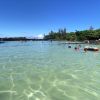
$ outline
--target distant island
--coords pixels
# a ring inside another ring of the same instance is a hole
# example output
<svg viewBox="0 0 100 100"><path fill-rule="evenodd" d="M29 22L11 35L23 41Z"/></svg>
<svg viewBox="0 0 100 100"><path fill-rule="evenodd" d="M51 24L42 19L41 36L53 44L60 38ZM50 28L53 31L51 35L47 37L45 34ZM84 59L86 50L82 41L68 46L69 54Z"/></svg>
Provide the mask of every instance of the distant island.
<svg viewBox="0 0 100 100"><path fill-rule="evenodd" d="M66 28L62 29L59 29L58 32L54 32L54 31L49 32L49 34L44 36L44 40L45 39L51 40L49 39L58 40L63 40L74 41L78 41L91 40L96 40L100 39L100 29L98 29L94 30L92 26L87 30L84 30L80 31L76 30L75 32L68 32L67 33Z"/></svg>
<svg viewBox="0 0 100 100"><path fill-rule="evenodd" d="M67 33L66 28L62 29L59 29L58 32L54 32L54 31L49 32L49 34L44 36L44 39L47 40L60 40L75 41L81 41L81 42L85 41L89 41L91 43L97 43L95 44L100 43L100 29L95 29L94 31L94 29L91 25L90 28L88 30L84 30L80 31L76 30L75 32L68 32Z"/></svg>
<svg viewBox="0 0 100 100"><path fill-rule="evenodd" d="M31 39L33 38L21 37L3 37L5 38L0 38L0 41L39 41L44 39L39 39L35 38Z"/></svg>

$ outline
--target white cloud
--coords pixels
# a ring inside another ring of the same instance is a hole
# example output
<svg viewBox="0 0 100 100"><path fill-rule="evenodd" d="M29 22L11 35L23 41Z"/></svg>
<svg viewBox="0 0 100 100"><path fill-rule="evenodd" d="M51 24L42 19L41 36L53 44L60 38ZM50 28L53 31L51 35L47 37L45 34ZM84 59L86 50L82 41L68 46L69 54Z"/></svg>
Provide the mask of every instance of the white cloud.
<svg viewBox="0 0 100 100"><path fill-rule="evenodd" d="M43 39L44 37L44 35L42 34L40 34L36 37L39 39Z"/></svg>

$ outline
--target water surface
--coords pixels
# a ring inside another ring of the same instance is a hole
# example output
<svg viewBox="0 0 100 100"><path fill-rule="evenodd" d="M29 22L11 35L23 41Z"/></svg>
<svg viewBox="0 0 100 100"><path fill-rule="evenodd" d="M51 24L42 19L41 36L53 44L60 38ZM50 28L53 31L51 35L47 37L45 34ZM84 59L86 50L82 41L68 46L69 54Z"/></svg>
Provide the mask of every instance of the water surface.
<svg viewBox="0 0 100 100"><path fill-rule="evenodd" d="M75 45L71 45L72 47L73 48L68 48L67 44L63 44L60 42L37 42L33 41L35 42L7 42L3 44L0 44L0 100L100 100L100 52L89 52L83 53L85 52L81 49L86 45L82 44L82 48L78 51L74 50ZM100 47L99 44L98 47Z"/></svg>

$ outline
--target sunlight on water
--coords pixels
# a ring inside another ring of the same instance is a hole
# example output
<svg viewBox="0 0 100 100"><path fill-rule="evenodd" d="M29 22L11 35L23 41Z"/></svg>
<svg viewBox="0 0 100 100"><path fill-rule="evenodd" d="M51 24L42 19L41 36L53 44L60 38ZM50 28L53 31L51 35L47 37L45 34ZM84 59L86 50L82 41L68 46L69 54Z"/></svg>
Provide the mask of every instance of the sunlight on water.
<svg viewBox="0 0 100 100"><path fill-rule="evenodd" d="M8 43L0 44L0 100L100 100L100 52L89 52L83 53L85 52L81 49L82 50L76 51L74 49L75 45L72 45L72 48L68 48L66 44L61 44L61 42L22 42L24 43L18 42L6 42ZM82 49L84 46L82 43Z"/></svg>

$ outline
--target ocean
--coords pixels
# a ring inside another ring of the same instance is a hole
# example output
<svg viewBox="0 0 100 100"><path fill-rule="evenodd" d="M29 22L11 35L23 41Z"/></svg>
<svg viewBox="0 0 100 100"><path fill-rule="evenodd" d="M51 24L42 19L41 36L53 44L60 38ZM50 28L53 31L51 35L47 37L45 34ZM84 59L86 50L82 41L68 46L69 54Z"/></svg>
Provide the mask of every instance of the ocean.
<svg viewBox="0 0 100 100"><path fill-rule="evenodd" d="M96 52L89 51L85 52L84 51L83 49L86 44L81 44L81 47L78 51L73 48L77 45L75 44L71 44L71 49L70 47L69 49L67 44L63 44L64 41L51 41L53 42L47 41L31 41L27 42L7 42L0 44L0 100L100 100L100 51ZM96 46L100 48L100 44Z"/></svg>

